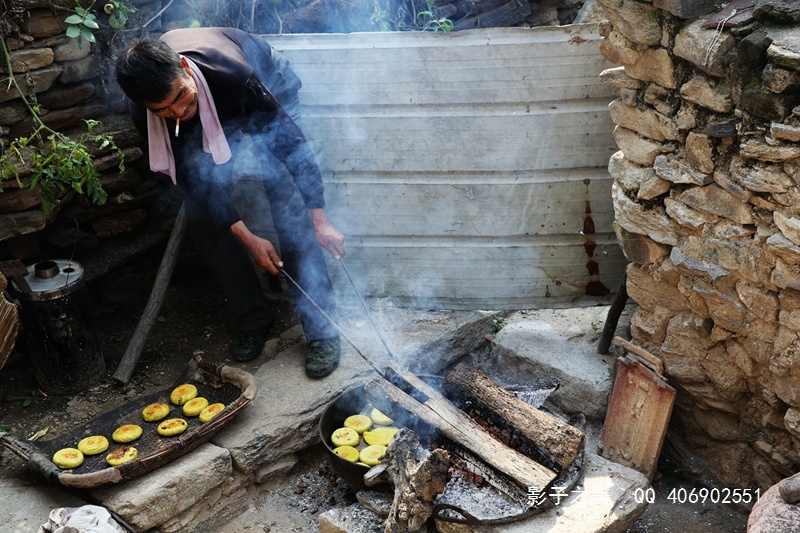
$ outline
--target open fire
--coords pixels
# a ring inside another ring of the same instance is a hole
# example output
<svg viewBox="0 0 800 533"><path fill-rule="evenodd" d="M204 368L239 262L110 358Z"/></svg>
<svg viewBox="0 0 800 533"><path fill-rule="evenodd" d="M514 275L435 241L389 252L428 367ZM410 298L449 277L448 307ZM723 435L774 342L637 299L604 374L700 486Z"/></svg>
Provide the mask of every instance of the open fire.
<svg viewBox="0 0 800 533"><path fill-rule="evenodd" d="M581 472L585 437L581 430L531 405L517 395L534 396L539 403L555 388L551 380L515 394L500 387L480 372L459 364L444 378L427 377L423 379L394 367L360 387L346 392L330 405L320 420L321 438L328 444L333 430L340 425L346 416L368 404L390 414L402 428L389 445L382 463L372 469L348 462L331 452L329 458L334 469L357 487L395 491L386 531L417 531L429 517L448 522L475 524L498 524L521 520L553 507L552 493L566 494L574 487Z"/></svg>

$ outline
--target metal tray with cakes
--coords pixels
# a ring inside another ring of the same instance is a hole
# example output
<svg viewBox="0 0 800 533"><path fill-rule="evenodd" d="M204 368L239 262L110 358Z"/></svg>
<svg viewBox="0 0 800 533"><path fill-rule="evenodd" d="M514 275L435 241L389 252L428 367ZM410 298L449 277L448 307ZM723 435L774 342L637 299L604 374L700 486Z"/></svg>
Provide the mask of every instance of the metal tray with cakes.
<svg viewBox="0 0 800 533"><path fill-rule="evenodd" d="M247 372L222 364L212 363L196 355L172 386L134 399L53 440L28 441L0 432L0 443L27 461L30 468L42 473L46 478L65 487L90 488L126 481L150 472L186 454L208 440L219 431L237 414L252 403L257 391L257 385L253 376ZM170 396L175 388L185 384L195 385L198 395L208 400L209 404L222 403L225 407L206 422L201 422L198 416L184 416L182 406L171 403ZM76 447L76 444L88 436L105 435L111 443L107 451L93 455L85 455L82 464L72 469L61 469L53 463L53 456L59 450ZM106 458L108 452L125 445L134 446L138 452L135 459L113 466L109 465ZM116 429L129 424L142 426L142 435L132 442L122 444L112 441L112 435ZM186 430L175 436L161 436L157 430L159 423L172 418L184 418L188 424ZM155 421L144 421L142 411L152 403L165 403L171 408L166 418Z"/></svg>

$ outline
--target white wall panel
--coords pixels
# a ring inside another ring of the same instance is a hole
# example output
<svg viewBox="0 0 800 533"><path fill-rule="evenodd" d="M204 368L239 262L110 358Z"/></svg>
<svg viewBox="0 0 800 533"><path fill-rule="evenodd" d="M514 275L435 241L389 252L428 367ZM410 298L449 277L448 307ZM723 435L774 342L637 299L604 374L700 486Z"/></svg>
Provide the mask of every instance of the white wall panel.
<svg viewBox="0 0 800 533"><path fill-rule="evenodd" d="M600 82L598 74L610 66L598 52L599 37L595 25L534 28L499 28L463 31L445 34L419 32L264 36L288 57L305 85L300 93L305 131L313 145L325 178L329 218L347 235L348 255L345 261L364 297L386 299L396 305L461 309L514 309L589 305L609 302L614 294L596 295L604 289L616 291L626 264L612 232L613 213L607 164L615 148L607 105L614 97L612 90ZM341 300L355 298L339 264L329 264Z"/></svg>

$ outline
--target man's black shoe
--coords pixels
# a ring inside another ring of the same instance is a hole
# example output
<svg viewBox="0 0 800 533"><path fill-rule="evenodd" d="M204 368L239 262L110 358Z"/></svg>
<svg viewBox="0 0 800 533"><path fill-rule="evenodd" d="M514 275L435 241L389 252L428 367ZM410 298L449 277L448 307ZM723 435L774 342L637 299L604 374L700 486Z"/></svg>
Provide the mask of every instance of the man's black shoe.
<svg viewBox="0 0 800 533"><path fill-rule="evenodd" d="M325 377L331 373L338 367L340 356L340 339L338 336L326 339L311 341L309 342L306 360L306 372L308 377L315 378Z"/></svg>
<svg viewBox="0 0 800 533"><path fill-rule="evenodd" d="M264 328L247 332L241 332L237 334L236 340L232 352L233 357L235 361L242 362L250 361L258 357L262 352L270 332L270 326Z"/></svg>

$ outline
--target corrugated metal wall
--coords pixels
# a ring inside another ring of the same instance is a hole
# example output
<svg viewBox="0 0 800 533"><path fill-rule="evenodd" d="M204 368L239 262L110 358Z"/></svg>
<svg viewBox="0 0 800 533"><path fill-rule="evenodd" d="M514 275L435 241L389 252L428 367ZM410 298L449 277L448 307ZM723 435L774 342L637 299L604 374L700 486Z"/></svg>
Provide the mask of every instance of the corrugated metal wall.
<svg viewBox="0 0 800 533"><path fill-rule="evenodd" d="M515 309L574 306L608 302L617 290L625 263L612 231L613 212L607 163L615 148L607 105L614 97L610 88L600 83L598 74L610 65L599 55L596 25L535 28L502 28L439 34L421 32L264 36L288 56L304 84L300 94L306 134L311 139L323 171L330 220L347 235L349 252L345 261L364 297L385 298L397 306L461 309ZM338 263L329 264L341 300L354 295Z"/></svg>

